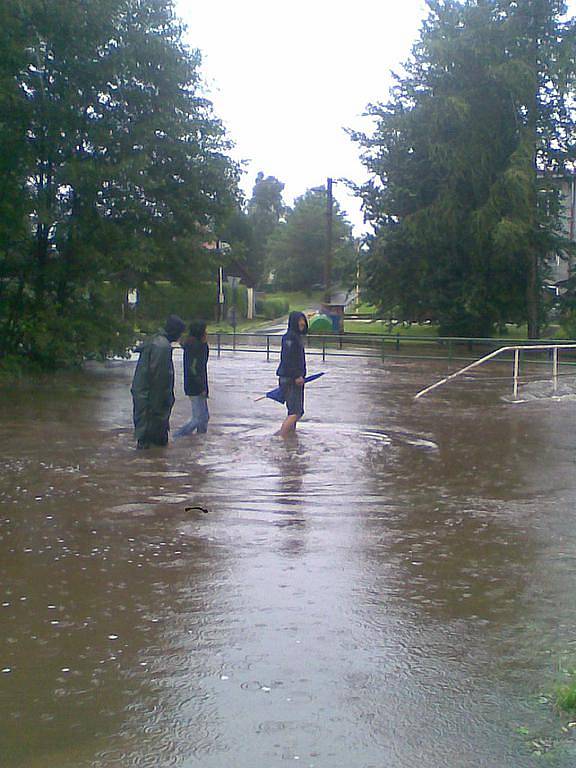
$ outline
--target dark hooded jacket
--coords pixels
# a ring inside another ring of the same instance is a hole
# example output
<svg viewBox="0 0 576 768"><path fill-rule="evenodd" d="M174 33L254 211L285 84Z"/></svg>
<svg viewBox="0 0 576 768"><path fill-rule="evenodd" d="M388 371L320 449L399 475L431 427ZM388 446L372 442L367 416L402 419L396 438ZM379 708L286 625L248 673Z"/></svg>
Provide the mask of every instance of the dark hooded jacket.
<svg viewBox="0 0 576 768"><path fill-rule="evenodd" d="M197 396L204 393L208 396L209 392L207 370L207 365L209 354L209 348L207 343L202 341L206 328L205 323L198 323L197 325L193 325L189 336L182 344L184 352L183 368L184 374L184 386L185 394L189 396Z"/></svg>
<svg viewBox="0 0 576 768"><path fill-rule="evenodd" d="M281 378L285 378L294 380L300 377L305 377L306 373L306 363L303 339L308 330L308 324L305 316L302 312L294 311L289 314L288 330L282 339L281 360L275 375ZM300 318L304 318L306 325L304 331L300 331L298 325Z"/></svg>
<svg viewBox="0 0 576 768"><path fill-rule="evenodd" d="M167 321L165 330L147 339L140 350L140 356L133 379L131 390L133 398L135 435L138 441L163 444L167 439L170 415L174 402L174 373L171 342L176 340L186 325L178 318L171 316Z"/></svg>

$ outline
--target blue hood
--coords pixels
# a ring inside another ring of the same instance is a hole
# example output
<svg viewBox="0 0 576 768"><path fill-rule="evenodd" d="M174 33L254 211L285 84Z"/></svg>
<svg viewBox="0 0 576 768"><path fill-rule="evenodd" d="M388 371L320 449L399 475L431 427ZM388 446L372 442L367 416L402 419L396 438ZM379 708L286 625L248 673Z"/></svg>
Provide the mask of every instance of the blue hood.
<svg viewBox="0 0 576 768"><path fill-rule="evenodd" d="M293 332L299 334L305 335L308 331L308 324L307 319L304 313L299 311L293 311L289 313L288 326L288 330ZM304 319L306 325L304 330L300 332L299 326L298 326L300 318Z"/></svg>

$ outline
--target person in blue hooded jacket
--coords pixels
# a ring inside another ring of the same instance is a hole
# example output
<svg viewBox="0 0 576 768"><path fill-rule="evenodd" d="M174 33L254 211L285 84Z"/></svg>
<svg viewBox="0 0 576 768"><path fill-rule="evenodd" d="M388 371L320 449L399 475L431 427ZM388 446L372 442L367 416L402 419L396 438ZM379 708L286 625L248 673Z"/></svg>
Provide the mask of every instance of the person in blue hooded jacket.
<svg viewBox="0 0 576 768"><path fill-rule="evenodd" d="M305 315L301 312L293 311L289 316L287 333L282 337L281 359L276 374L279 379L279 383L287 408L287 416L282 425L278 434L284 438L296 429L296 425L304 412L304 379L306 375L306 361L304 345L304 337L308 330L308 323Z"/></svg>

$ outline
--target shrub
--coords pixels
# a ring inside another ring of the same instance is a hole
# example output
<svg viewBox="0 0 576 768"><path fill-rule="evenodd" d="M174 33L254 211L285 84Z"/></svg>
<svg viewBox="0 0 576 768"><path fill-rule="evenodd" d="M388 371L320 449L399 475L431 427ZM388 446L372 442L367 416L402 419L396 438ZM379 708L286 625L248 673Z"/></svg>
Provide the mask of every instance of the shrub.
<svg viewBox="0 0 576 768"><path fill-rule="evenodd" d="M576 681L573 680L569 683L557 687L555 694L557 708L563 711L572 712L576 709Z"/></svg>
<svg viewBox="0 0 576 768"><path fill-rule="evenodd" d="M176 314L180 316L187 322L195 318L210 319L214 314L217 300L216 287L213 283L198 283L191 285L177 285L168 282L146 285L138 291L138 303L133 310L129 310L137 325L142 329L152 331L163 326L165 319L171 314Z"/></svg>
<svg viewBox="0 0 576 768"><path fill-rule="evenodd" d="M28 370L29 365L27 360L21 356L11 355L0 358L0 384L11 383L19 381Z"/></svg>
<svg viewBox="0 0 576 768"><path fill-rule="evenodd" d="M187 323L193 319L202 319L209 321L214 317L217 303L217 290L214 283L198 283L191 285L176 285L167 282L148 285L138 290L138 303L135 308L126 310L126 319L131 321L140 331L151 333L162 327L168 315L177 314ZM247 288L241 284L236 290L236 303L238 320L247 316ZM232 305L232 288L228 285L224 285L225 310L227 313ZM115 299L119 313L122 309L123 291Z"/></svg>
<svg viewBox="0 0 576 768"><path fill-rule="evenodd" d="M40 370L52 370L79 365L88 357L102 359L109 355L124 354L126 349L132 343L133 331L131 324L123 321L120 317L111 317L103 308L101 297L94 295L82 297L68 304L66 314L62 314L54 304L25 313L18 324L17 343L10 355L23 358L28 369L36 367Z"/></svg>
<svg viewBox="0 0 576 768"><path fill-rule="evenodd" d="M568 309L563 314L561 320L561 327L563 338L572 339L576 338L576 309Z"/></svg>
<svg viewBox="0 0 576 768"><path fill-rule="evenodd" d="M289 313L289 302L284 299L258 299L256 302L256 314L270 320L275 319Z"/></svg>

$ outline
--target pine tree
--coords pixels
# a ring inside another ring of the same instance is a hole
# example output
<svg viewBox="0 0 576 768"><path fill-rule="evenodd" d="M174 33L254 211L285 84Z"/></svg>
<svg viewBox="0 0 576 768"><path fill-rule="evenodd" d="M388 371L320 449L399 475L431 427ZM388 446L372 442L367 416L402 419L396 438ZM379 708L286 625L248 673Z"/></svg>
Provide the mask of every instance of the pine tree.
<svg viewBox="0 0 576 768"><path fill-rule="evenodd" d="M558 236L558 195L550 181L574 157L573 118L570 109L574 24L559 22L563 3L540 0L520 4L490 0L429 2L430 12L403 75L399 77L388 104L369 108L377 123L373 135L353 134L363 149L363 158L373 179L360 189L367 217L375 227L367 269L373 297L409 320L432 318L440 322L441 332L463 335L489 335L496 324L528 318L530 335L537 335L541 313L540 286L548 254L565 245Z"/></svg>

